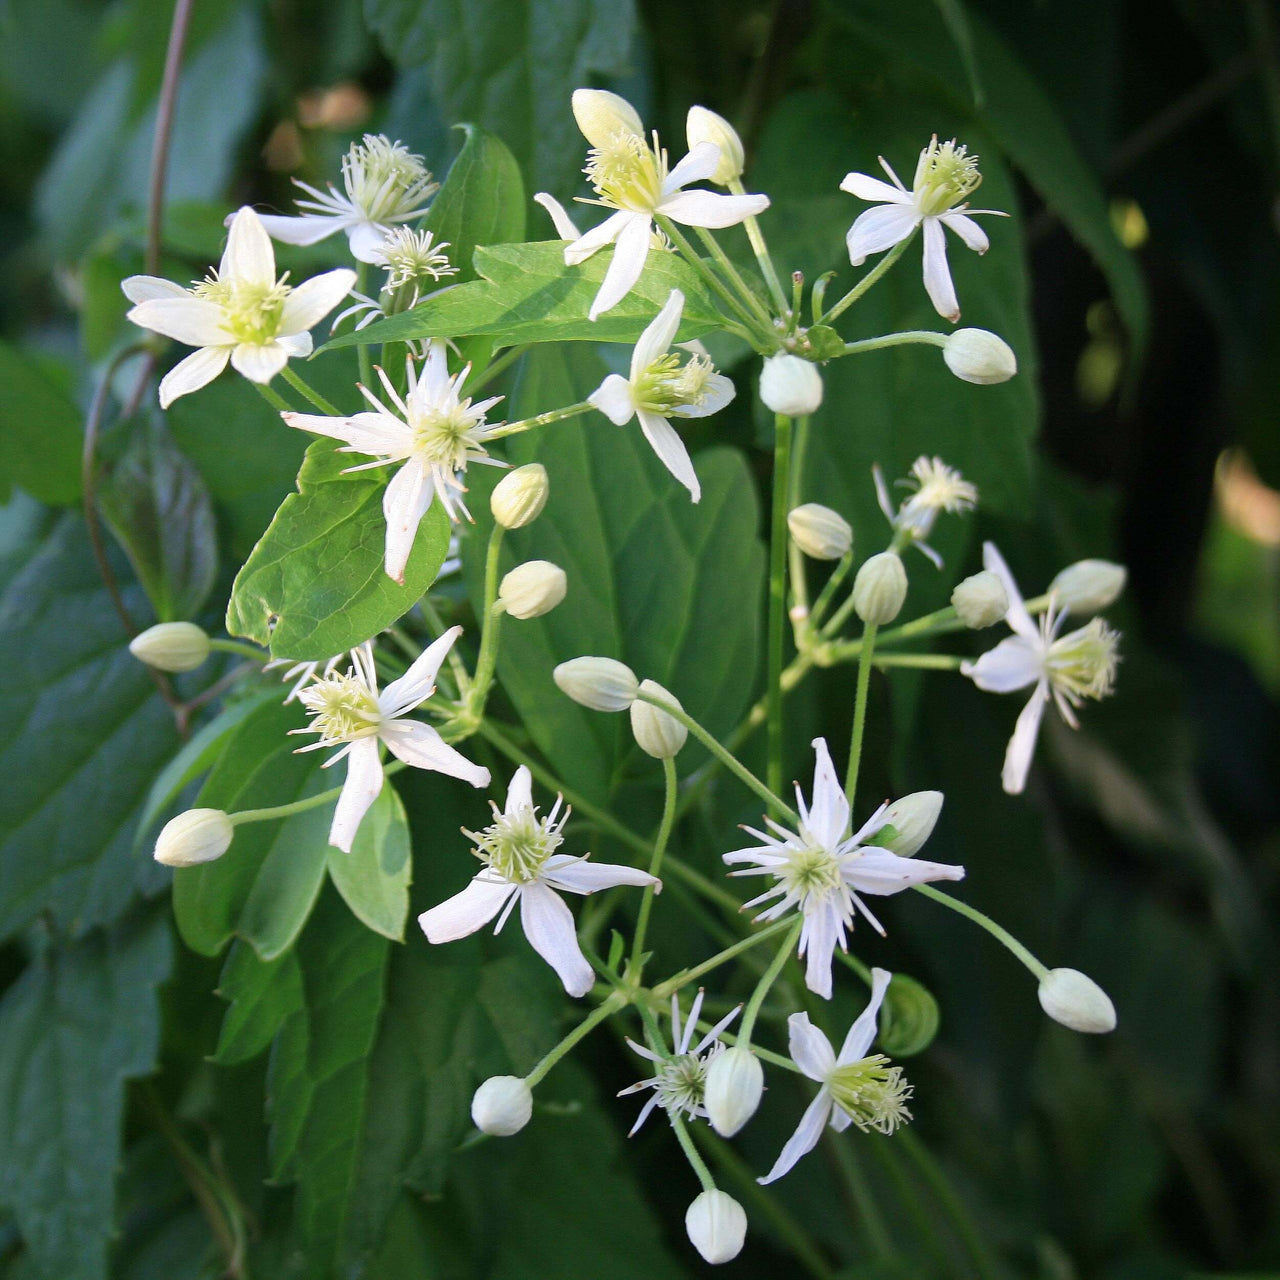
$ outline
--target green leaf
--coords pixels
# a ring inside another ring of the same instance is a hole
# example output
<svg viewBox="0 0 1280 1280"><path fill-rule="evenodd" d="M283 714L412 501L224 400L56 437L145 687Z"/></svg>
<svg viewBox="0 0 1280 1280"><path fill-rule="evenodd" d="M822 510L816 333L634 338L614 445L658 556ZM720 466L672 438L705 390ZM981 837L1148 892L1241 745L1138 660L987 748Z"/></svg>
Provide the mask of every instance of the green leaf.
<svg viewBox="0 0 1280 1280"><path fill-rule="evenodd" d="M154 1066L159 1038L159 1020L154 990L167 976L170 963L170 938L164 918L154 915L148 920L135 918L64 948L46 947L0 1001L0 1201L11 1209L37 1273L65 1280L105 1280L122 1125L125 1080L148 1073Z"/></svg>
<svg viewBox="0 0 1280 1280"><path fill-rule="evenodd" d="M723 319L694 268L672 253L652 251L637 284L624 300L594 322L587 315L614 252L608 246L578 266L566 266L563 259L564 241L544 241L525 244L500 244L476 249L475 269L484 278L441 291L409 311L332 340L323 350L359 344L439 337L491 335L506 345L574 340L634 343L675 289L683 291L686 301L678 340L686 341L723 327Z"/></svg>
<svg viewBox="0 0 1280 1280"><path fill-rule="evenodd" d="M0 416L6 427L0 434L0 494L14 484L48 505L71 505L79 500L81 489L80 463L83 414L65 392L42 373L34 357L0 341Z"/></svg>
<svg viewBox="0 0 1280 1280"><path fill-rule="evenodd" d="M328 870L333 883L354 914L369 928L393 941L403 941L405 922L408 914L412 864L410 833L403 805L393 786L385 785L361 825L349 854L331 847L329 851Z"/></svg>
<svg viewBox="0 0 1280 1280"><path fill-rule="evenodd" d="M321 439L310 446L298 478L299 492L287 498L236 579L227 613L228 632L270 645L275 657L324 660L357 646L393 624L419 600L436 577L449 545L450 523L440 503L434 501L421 522L401 586L384 572L385 522L382 503L388 476L381 470L343 475L353 460L333 440Z"/></svg>
<svg viewBox="0 0 1280 1280"><path fill-rule="evenodd" d="M303 1006L302 971L295 951L289 950L272 962L263 962L248 944L238 941L230 948L219 981L217 994L230 1003L223 1017L217 1048L211 1060L222 1065L233 1065L250 1060L267 1048L286 1019L299 1013Z"/></svg>

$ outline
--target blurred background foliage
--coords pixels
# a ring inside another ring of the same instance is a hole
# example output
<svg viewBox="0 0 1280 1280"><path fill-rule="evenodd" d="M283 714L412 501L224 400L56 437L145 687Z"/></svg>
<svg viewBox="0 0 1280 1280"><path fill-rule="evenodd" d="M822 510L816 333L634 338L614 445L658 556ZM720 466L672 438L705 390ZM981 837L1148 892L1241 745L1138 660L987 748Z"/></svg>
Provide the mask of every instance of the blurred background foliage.
<svg viewBox="0 0 1280 1280"><path fill-rule="evenodd" d="M993 536L1032 593L1073 558L1108 555L1130 566L1119 691L1074 733L1054 726L1023 798L1000 793L997 768L1016 708L942 672L876 682L866 769L868 795L939 786L948 797L931 856L969 867L964 893L1047 959L1088 970L1114 995L1120 1029L1089 1043L1040 1017L1029 976L984 936L918 902L889 908L890 941L857 937L863 958L916 975L943 1006L939 1038L910 1064L918 1121L903 1138L847 1142L843 1167L815 1155L762 1206L743 1171L765 1169L803 1100L792 1081L777 1081L727 1178L753 1219L749 1248L725 1274L1141 1280L1273 1274L1280 1265L1280 1051L1274 920L1280 854L1280 24L1267 0L774 0L271 0L196 0L177 103L162 236L165 275L188 280L216 259L228 207L289 205L292 176L322 182L363 129L399 136L443 174L468 119L502 137L523 167L527 192L582 193L569 91L587 83L622 91L677 152L691 102L724 112L748 141L750 185L774 197L764 228L784 269L849 272L842 236L858 207L835 186L883 153L905 175L928 134L958 135L983 156L982 204L1011 211L983 261L952 248L965 322L997 330L1018 350L1022 376L999 389L959 385L921 348L839 361L812 439L801 497L841 508L867 551L883 538L868 468L901 474L919 452L939 453L980 483L983 510L939 531L948 566L968 572ZM107 363L130 340L119 279L141 268L152 135L172 11L170 0L5 0L0 7L0 644L5 735L0 750L0 1272L6 1280L185 1280L201 1276L676 1278L700 1271L680 1229L692 1182L659 1123L626 1145L630 1109L608 1098L637 1074L622 1043L601 1034L547 1083L551 1104L520 1137L455 1153L476 1079L528 1066L573 1015L523 950L506 936L429 952L414 930L402 947L364 928L321 881L272 947L246 925L222 960L184 947L139 820L153 780L181 743L171 715L132 658L89 555L79 507L82 422ZM546 620L509 629L501 663L506 704L559 775L645 829L655 809L654 777L616 722L581 712L550 690L549 665L581 651L627 656L724 732L741 716L759 654L760 499L769 493L769 431L745 398L690 430L708 496L696 512L624 432L567 423L511 452L548 462L554 499L518 549L565 563L575 595ZM225 377L166 417L131 405L101 441L100 499L129 608L138 619L195 616L216 629L231 577L292 485L302 451L244 386ZM397 780L414 838L414 910L458 886L468 863L458 826L483 817L482 801L436 779ZM853 682L839 669L815 674L788 702L789 769L803 776L815 733L843 743ZM529 357L506 387L518 408L580 398L612 355L579 345ZM724 784L710 789L676 834L682 856L708 872L755 806ZM933 324L911 254L852 317L850 337ZM665 971L699 951L724 926L680 927L669 908L652 935ZM280 713L242 701L229 760ZM909 608L936 608L947 588L919 559ZM311 366L326 389L352 380L346 354ZM296 270L334 260L332 243L285 259ZM728 345L719 355L745 380L753 365ZM831 1020L842 1027L857 1001L843 991ZM225 760L208 785L237 793ZM531 204L529 238L552 234Z"/></svg>

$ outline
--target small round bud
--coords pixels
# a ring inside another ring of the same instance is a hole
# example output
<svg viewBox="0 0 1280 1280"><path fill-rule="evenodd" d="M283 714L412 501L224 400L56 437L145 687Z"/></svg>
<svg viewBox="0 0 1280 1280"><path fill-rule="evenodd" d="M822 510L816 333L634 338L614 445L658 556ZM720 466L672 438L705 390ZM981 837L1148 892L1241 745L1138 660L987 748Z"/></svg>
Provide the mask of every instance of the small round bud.
<svg viewBox="0 0 1280 1280"><path fill-rule="evenodd" d="M572 94L572 110L578 126L592 147L603 148L620 133L629 133L644 136L643 122L633 106L619 95L604 90L578 89Z"/></svg>
<svg viewBox="0 0 1280 1280"><path fill-rule="evenodd" d="M701 142L711 142L720 148L720 161L709 181L724 187L742 175L745 164L744 148L738 133L723 117L704 107L696 105L690 108L687 117L687 141L690 151Z"/></svg>
<svg viewBox="0 0 1280 1280"><path fill-rule="evenodd" d="M613 712L627 710L635 700L639 687L635 674L624 664L616 660L595 656L583 656L560 664L553 670L553 678L561 691L580 704L596 710Z"/></svg>
<svg viewBox="0 0 1280 1280"><path fill-rule="evenodd" d="M787 515L788 526L792 539L804 554L817 560L840 560L852 547L853 533L851 526L840 514L822 504L808 503L795 508Z"/></svg>
<svg viewBox="0 0 1280 1280"><path fill-rule="evenodd" d="M971 629L981 629L993 625L1004 617L1009 607L1007 590L999 577L991 571L983 570L960 582L952 592L951 602L962 622Z"/></svg>
<svg viewBox="0 0 1280 1280"><path fill-rule="evenodd" d="M773 412L792 417L811 415L820 407L823 397L823 381L816 365L798 356L784 353L768 357L764 362L759 388L762 401Z"/></svg>
<svg viewBox="0 0 1280 1280"><path fill-rule="evenodd" d="M195 808L178 815L167 823L158 836L154 852L155 860L165 865L177 867L193 866L215 860L226 852L233 840L234 828L227 814L222 810L209 808Z"/></svg>
<svg viewBox="0 0 1280 1280"><path fill-rule="evenodd" d="M507 472L493 490L490 501L491 510L496 522L508 530L524 527L536 519L545 507L549 492L549 483L546 469L540 463L530 463Z"/></svg>
<svg viewBox="0 0 1280 1280"><path fill-rule="evenodd" d="M1070 968L1055 968L1047 973L1040 983L1038 993L1040 1005L1052 1019L1078 1032L1096 1034L1110 1032L1116 1027L1116 1013L1111 1000L1097 983L1081 972Z"/></svg>
<svg viewBox="0 0 1280 1280"><path fill-rule="evenodd" d="M652 705L637 699L630 704L631 725L636 741L647 754L658 759L670 759L677 755L687 740L688 730L684 725L667 713ZM662 686L651 680L646 680L639 685L639 692L663 698L680 708L679 700Z"/></svg>
<svg viewBox="0 0 1280 1280"><path fill-rule="evenodd" d="M686 1213L685 1224L689 1239L705 1261L712 1264L720 1264L730 1261L740 1253L745 1239L747 1220L742 1206L724 1191L713 1189L701 1193L690 1205Z"/></svg>
<svg viewBox="0 0 1280 1280"><path fill-rule="evenodd" d="M1051 583L1050 590L1056 596L1058 605L1071 614L1078 615L1094 614L1108 607L1121 595L1127 580L1127 569L1121 565L1098 559L1087 559L1075 563L1062 570Z"/></svg>
<svg viewBox="0 0 1280 1280"><path fill-rule="evenodd" d="M154 625L133 638L128 645L131 653L143 663L161 671L179 673L193 670L205 662L210 652L210 639L201 627L189 622L169 622Z"/></svg>
<svg viewBox="0 0 1280 1280"><path fill-rule="evenodd" d="M939 791L921 791L906 795L890 804L885 813L885 824L867 842L888 849L902 857L913 857L924 844L932 833L944 801L943 793Z"/></svg>
<svg viewBox="0 0 1280 1280"><path fill-rule="evenodd" d="M506 1075L491 1077L484 1081L474 1093L471 1105L471 1116L478 1129L491 1136L510 1136L520 1131L529 1121L532 1111L532 1093L526 1081L520 1077Z"/></svg>
<svg viewBox="0 0 1280 1280"><path fill-rule="evenodd" d="M764 1086L763 1068L758 1057L747 1048L734 1046L714 1056L707 1068L704 1101L712 1127L724 1138L733 1137L752 1117L759 1106Z"/></svg>
<svg viewBox="0 0 1280 1280"><path fill-rule="evenodd" d="M987 385L1005 382L1014 377L1017 371L1017 361L1014 352L1004 340L989 331L975 328L963 328L950 333L943 347L943 358L951 372L960 379L974 384Z"/></svg>
<svg viewBox="0 0 1280 1280"><path fill-rule="evenodd" d="M940 1021L939 1007L931 992L919 982L907 975L895 973L889 985L881 1011L878 1037L879 1043L884 1052L895 1058L912 1056L923 1051L935 1039Z"/></svg>
<svg viewBox="0 0 1280 1280"><path fill-rule="evenodd" d="M563 602L567 589L567 580L564 570L548 561L532 560L517 566L504 576L499 586L498 599L508 614L515 618L523 620L539 617L549 612Z"/></svg>
<svg viewBox="0 0 1280 1280"><path fill-rule="evenodd" d="M907 575L899 557L894 552L883 552L869 558L859 569L855 579L852 595L855 610L862 621L867 624L884 625L894 620L902 608L907 592Z"/></svg>

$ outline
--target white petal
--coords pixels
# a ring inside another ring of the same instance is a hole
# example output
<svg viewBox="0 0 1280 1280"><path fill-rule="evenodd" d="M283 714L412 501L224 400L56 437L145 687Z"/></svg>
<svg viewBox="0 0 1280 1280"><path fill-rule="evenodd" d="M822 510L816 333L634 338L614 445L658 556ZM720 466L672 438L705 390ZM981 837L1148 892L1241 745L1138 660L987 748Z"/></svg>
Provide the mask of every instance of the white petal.
<svg viewBox="0 0 1280 1280"><path fill-rule="evenodd" d="M558 237L563 240L572 242L578 240L581 234L561 203L548 193L541 192L535 194L533 199L547 211L551 218Z"/></svg>
<svg viewBox="0 0 1280 1280"><path fill-rule="evenodd" d="M380 793L384 780L377 737L368 737L354 741L347 754L347 774L335 811L329 838L330 844L349 854L359 826L365 815Z"/></svg>
<svg viewBox="0 0 1280 1280"><path fill-rule="evenodd" d="M232 279L269 289L276 285L274 253L270 237L255 211L248 206L243 206L232 218L226 247L219 267L219 276L224 279Z"/></svg>
<svg viewBox="0 0 1280 1280"><path fill-rule="evenodd" d="M702 190L681 192L665 199L656 211L684 225L708 228L723 228L739 224L749 217L760 214L769 207L769 198L764 195L726 195Z"/></svg>
<svg viewBox="0 0 1280 1280"><path fill-rule="evenodd" d="M224 370L231 354L231 346L201 347L176 364L166 375L159 385L159 402L162 409L167 409L174 400L199 389L208 384Z"/></svg>
<svg viewBox="0 0 1280 1280"><path fill-rule="evenodd" d="M673 289L663 307L642 333L635 345L630 367L632 380L646 370L656 360L667 353L671 346L679 327L685 298L679 289Z"/></svg>
<svg viewBox="0 0 1280 1280"><path fill-rule="evenodd" d="M359 261L376 265L380 263L382 246L387 229L364 220L346 228L350 252Z"/></svg>
<svg viewBox="0 0 1280 1280"><path fill-rule="evenodd" d="M1015 691L1038 681L1044 673L1043 655L1037 642L1016 635L1007 637L992 649L981 655L976 661L962 665L962 672L984 691L1003 693Z"/></svg>
<svg viewBox="0 0 1280 1280"><path fill-rule="evenodd" d="M297 334L309 330L334 309L355 285L356 272L345 268L324 273L300 284L285 298L280 328L283 334Z"/></svg>
<svg viewBox="0 0 1280 1280"><path fill-rule="evenodd" d="M410 395L410 401L415 408L430 408L441 407L443 402L453 389L453 382L448 369L448 348L442 340L433 339L428 346L427 354Z"/></svg>
<svg viewBox="0 0 1280 1280"><path fill-rule="evenodd" d="M915 885L940 880L958 881L965 877L965 869L961 866L937 863L899 856L891 851L868 846L861 853L842 862L842 877L856 892L885 896L895 894Z"/></svg>
<svg viewBox="0 0 1280 1280"><path fill-rule="evenodd" d="M903 203L910 203L910 196L896 187L863 173L849 172L839 185L841 190L867 202L896 204Z"/></svg>
<svg viewBox="0 0 1280 1280"><path fill-rule="evenodd" d="M665 418L646 410L638 410L637 414L643 433L660 460L667 468L690 492L692 501L696 503L700 500L700 485L687 450L679 435Z"/></svg>
<svg viewBox="0 0 1280 1280"><path fill-rule="evenodd" d="M411 720L396 720L384 726L381 735L389 750L411 767L436 771L463 780L478 788L488 786L490 779L489 770L468 760L452 747L445 743L435 728L422 722Z"/></svg>
<svg viewBox="0 0 1280 1280"><path fill-rule="evenodd" d="M618 234L613 255L599 290L589 310L589 319L594 320L620 302L634 286L643 270L650 248L651 218L633 214Z"/></svg>
<svg viewBox="0 0 1280 1280"><path fill-rule="evenodd" d="M797 1067L809 1078L819 1082L825 1081L835 1064L836 1059L831 1043L823 1031L812 1024L806 1013L795 1013L788 1018L789 1040L789 1052Z"/></svg>
<svg viewBox="0 0 1280 1280"><path fill-rule="evenodd" d="M635 409L631 385L627 379L617 374L609 374L598 388L587 397L588 402L600 411L616 425L625 425L635 414Z"/></svg>
<svg viewBox="0 0 1280 1280"><path fill-rule="evenodd" d="M305 358L311 355L313 347L312 339L310 333L302 332L303 333L285 334L279 335L276 340L277 345L286 352L288 358Z"/></svg>
<svg viewBox="0 0 1280 1280"><path fill-rule="evenodd" d="M1048 700L1048 689L1040 684L1033 692L1029 701L1019 716L1014 733L1008 745L1002 771L1002 787L1007 794L1020 794L1023 790L1033 755L1043 712Z"/></svg>
<svg viewBox="0 0 1280 1280"><path fill-rule="evenodd" d="M275 341L263 344L252 343L241 343L235 346L231 355L231 366L251 381L261 384L269 383L287 363L290 354Z"/></svg>
<svg viewBox="0 0 1280 1280"><path fill-rule="evenodd" d="M676 410L674 416L685 418L699 418L711 415L723 408L732 401L737 391L732 379L717 373L709 376L705 385L703 399L699 404L684 406Z"/></svg>
<svg viewBox="0 0 1280 1280"><path fill-rule="evenodd" d="M941 221L949 228L956 233L967 247L981 254L985 253L989 247L988 236L978 223L963 213L941 214Z"/></svg>
<svg viewBox="0 0 1280 1280"><path fill-rule="evenodd" d="M175 296L148 300L140 303L129 311L127 318L134 324L188 345L199 347L228 345L234 342L233 336L223 327L224 311L213 302L188 296L179 297Z"/></svg>
<svg viewBox="0 0 1280 1280"><path fill-rule="evenodd" d="M834 951L842 932L841 919L833 905L824 903L806 914L802 942L806 958L806 987L824 999L830 999L832 992L832 967Z"/></svg>
<svg viewBox="0 0 1280 1280"><path fill-rule="evenodd" d="M513 775L509 784L504 809L504 816L513 817L522 812L529 812L533 811L532 784L532 776L527 766L521 765Z"/></svg>
<svg viewBox="0 0 1280 1280"><path fill-rule="evenodd" d="M429 942L437 944L456 940L476 932L496 916L517 888L508 882L488 878L484 872L478 875L459 893L419 915L418 922Z"/></svg>
<svg viewBox="0 0 1280 1280"><path fill-rule="evenodd" d="M959 320L960 310L947 260L945 236L940 222L935 218L925 218L923 229L924 246L923 257L923 275L926 291L938 314L953 323Z"/></svg>
<svg viewBox="0 0 1280 1280"><path fill-rule="evenodd" d="M417 706L432 693L438 672L453 645L462 632L461 626L454 626L446 631L426 648L413 662L405 674L388 684L379 697L379 706L385 718L394 719Z"/></svg>
<svg viewBox="0 0 1280 1280"><path fill-rule="evenodd" d="M808 824L813 835L829 849L834 849L844 837L847 831L850 817L850 808L841 783L837 775L825 739L817 738L811 743L816 756L813 791Z"/></svg>
<svg viewBox="0 0 1280 1280"><path fill-rule="evenodd" d="M851 264L855 266L861 265L869 255L888 249L907 237L919 223L920 217L912 204L880 204L863 212L855 221L846 235L846 242Z"/></svg>
<svg viewBox="0 0 1280 1280"><path fill-rule="evenodd" d="M878 464L873 464L872 472L878 505L892 526L896 523L896 510L882 472Z"/></svg>
<svg viewBox="0 0 1280 1280"><path fill-rule="evenodd" d="M188 291L181 286L162 278L145 275L135 275L121 281L121 287L129 301L135 304L162 298L185 298L189 296Z"/></svg>
<svg viewBox="0 0 1280 1280"><path fill-rule="evenodd" d="M851 1026L840 1051L838 1062L841 1066L859 1061L866 1056L875 1038L877 1027L877 1017L891 979L891 974L882 968L873 968L871 994L867 1006Z"/></svg>
<svg viewBox="0 0 1280 1280"><path fill-rule="evenodd" d="M569 860L552 868L549 864L544 870L542 878L554 887L580 894L588 894L618 885L637 886L641 887L660 883L652 875L639 869L619 864L598 863L588 858L578 858Z"/></svg>
<svg viewBox="0 0 1280 1280"><path fill-rule="evenodd" d="M629 223L636 218L644 219L644 215L625 210L621 210L611 215L603 222L585 232L565 248L564 257L566 265L577 265L605 246L614 242Z"/></svg>
<svg viewBox="0 0 1280 1280"><path fill-rule="evenodd" d="M281 415L287 425L312 433L344 441L356 451L374 456L396 459L407 455L411 442L411 432L405 423L390 415L371 412L360 413L347 417L335 417L287 412Z"/></svg>
<svg viewBox="0 0 1280 1280"><path fill-rule="evenodd" d="M792 1137L788 1140L768 1175L757 1180L762 1186L772 1183L790 1171L799 1160L816 1146L830 1117L833 1105L830 1095L824 1088L817 1095L806 1110Z"/></svg>
<svg viewBox="0 0 1280 1280"><path fill-rule="evenodd" d="M694 146L677 164L669 173L662 189L664 197L691 183L710 179L718 167L720 160L720 148L715 143L704 141Z"/></svg>
<svg viewBox="0 0 1280 1280"><path fill-rule="evenodd" d="M522 887L520 907L522 928L531 946L553 967L569 995L577 997L585 995L594 983L594 973L582 954L577 938L573 916L567 905L547 886L535 882Z"/></svg>
<svg viewBox="0 0 1280 1280"><path fill-rule="evenodd" d="M271 237L283 243L301 246L311 246L345 228L348 219L338 216L309 215L295 216L270 215L259 215L260 222Z"/></svg>
<svg viewBox="0 0 1280 1280"><path fill-rule="evenodd" d="M387 575L400 584L404 583L405 571L421 520L430 506L435 492L432 482L421 463L412 457L397 471L388 484L383 496L383 508L386 524L384 567Z"/></svg>
<svg viewBox="0 0 1280 1280"><path fill-rule="evenodd" d="M1030 639L1038 639L1039 631L1026 610L1023 597L1006 562L994 543L988 541L983 544L983 559L984 567L998 576L1005 588L1009 603L1005 620L1013 631Z"/></svg>

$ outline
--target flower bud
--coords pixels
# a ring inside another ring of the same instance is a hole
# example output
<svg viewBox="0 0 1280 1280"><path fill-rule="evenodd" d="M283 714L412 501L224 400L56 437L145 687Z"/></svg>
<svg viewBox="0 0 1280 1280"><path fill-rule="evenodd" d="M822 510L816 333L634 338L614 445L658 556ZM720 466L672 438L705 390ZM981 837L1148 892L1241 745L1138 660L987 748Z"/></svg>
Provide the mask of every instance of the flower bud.
<svg viewBox="0 0 1280 1280"><path fill-rule="evenodd" d="M582 656L560 664L553 670L553 679L561 691L580 704L596 710L612 712L627 710L635 700L639 687L635 674L624 664L615 660L597 656Z"/></svg>
<svg viewBox="0 0 1280 1280"><path fill-rule="evenodd" d="M643 122L633 106L622 97L609 91L589 89L577 89L572 96L572 110L579 128L593 148L605 147L619 132L644 136Z"/></svg>
<svg viewBox="0 0 1280 1280"><path fill-rule="evenodd" d="M1080 971L1069 968L1055 968L1047 973L1040 983L1038 993L1040 1005L1052 1019L1074 1030L1084 1033L1098 1034L1112 1031L1116 1025L1116 1014L1111 1000L1095 982Z"/></svg>
<svg viewBox="0 0 1280 1280"><path fill-rule="evenodd" d="M181 813L168 822L158 836L154 852L155 860L165 865L177 867L193 866L215 860L226 852L233 840L234 828L227 814L222 810L209 808L196 808Z"/></svg>
<svg viewBox="0 0 1280 1280"><path fill-rule="evenodd" d="M532 1109L532 1093L525 1079L516 1076L504 1075L487 1078L475 1091L471 1105L471 1116L478 1129L491 1136L510 1136L520 1131L530 1120Z"/></svg>
<svg viewBox="0 0 1280 1280"><path fill-rule="evenodd" d="M764 1087L762 1063L748 1048L734 1046L714 1056L707 1067L705 1090L705 1105L713 1128L724 1138L732 1138L754 1114L759 1105Z"/></svg>
<svg viewBox="0 0 1280 1280"><path fill-rule="evenodd" d="M914 978L895 972L889 985L880 1014L878 1040L884 1052L895 1058L914 1056L926 1049L936 1036L940 1021L939 1007L931 992Z"/></svg>
<svg viewBox="0 0 1280 1280"><path fill-rule="evenodd" d="M944 801L943 793L939 791L921 791L906 795L890 804L885 813L885 824L869 839L867 843L886 848L903 857L913 857L924 844L932 833Z"/></svg>
<svg viewBox="0 0 1280 1280"><path fill-rule="evenodd" d="M530 463L507 472L493 490L490 501L491 511L497 523L506 529L516 529L528 525L540 515L546 504L549 491L549 483L546 469L539 463Z"/></svg>
<svg viewBox="0 0 1280 1280"><path fill-rule="evenodd" d="M983 570L960 582L952 592L951 602L962 622L971 629L981 629L993 625L1005 616L1009 606L1007 590L999 577L991 571Z"/></svg>
<svg viewBox="0 0 1280 1280"><path fill-rule="evenodd" d="M813 413L820 407L823 397L823 385L821 375L815 364L795 355L783 353L768 357L764 362L759 388L762 401L773 412L792 417L806 416Z"/></svg>
<svg viewBox="0 0 1280 1280"><path fill-rule="evenodd" d="M722 1264L735 1258L741 1250L745 1239L747 1223L745 1212L739 1203L726 1193L716 1188L701 1193L690 1205L686 1213L685 1224L689 1239L705 1261L712 1264Z"/></svg>
<svg viewBox="0 0 1280 1280"><path fill-rule="evenodd" d="M499 585L498 600L512 617L523 620L539 617L551 611L563 601L568 586L564 570L545 560L533 560L519 565L506 574Z"/></svg>
<svg viewBox="0 0 1280 1280"><path fill-rule="evenodd" d="M907 577L900 559L894 552L883 552L869 558L859 569L855 579L852 595L855 610L862 621L867 624L884 625L894 620L901 609L907 593Z"/></svg>
<svg viewBox="0 0 1280 1280"><path fill-rule="evenodd" d="M636 741L647 754L658 759L671 759L680 751L686 742L688 731L684 725L667 713L652 705L638 699L630 704L631 725ZM656 682L647 679L639 685L639 692L663 698L677 706L681 706L677 698Z"/></svg>
<svg viewBox="0 0 1280 1280"><path fill-rule="evenodd" d="M943 358L951 372L960 379L974 384L987 385L1005 382L1014 377L1017 371L1017 361L1014 352L1004 340L989 331L975 328L963 328L950 333L943 347Z"/></svg>
<svg viewBox="0 0 1280 1280"><path fill-rule="evenodd" d="M840 514L822 504L808 503L795 508L787 515L788 526L792 539L804 554L817 560L838 560L848 553L852 545L853 533L851 526Z"/></svg>
<svg viewBox="0 0 1280 1280"><path fill-rule="evenodd" d="M696 104L690 108L687 117L687 141L690 151L701 142L714 143L720 150L720 162L709 180L718 185L725 186L742 175L745 163L744 148L739 135L730 123L715 112Z"/></svg>
<svg viewBox="0 0 1280 1280"><path fill-rule="evenodd" d="M1121 565L1098 559L1087 559L1075 563L1062 570L1051 583L1050 591L1056 595L1059 606L1074 615L1094 614L1106 608L1116 600L1123 590L1127 579L1127 569Z"/></svg>
<svg viewBox="0 0 1280 1280"><path fill-rule="evenodd" d="M176 673L191 671L204 663L210 654L210 639L201 627L189 622L169 622L155 625L135 636L129 643L130 652L139 660L149 666L165 672Z"/></svg>

